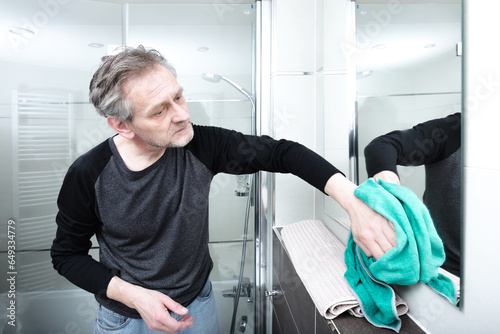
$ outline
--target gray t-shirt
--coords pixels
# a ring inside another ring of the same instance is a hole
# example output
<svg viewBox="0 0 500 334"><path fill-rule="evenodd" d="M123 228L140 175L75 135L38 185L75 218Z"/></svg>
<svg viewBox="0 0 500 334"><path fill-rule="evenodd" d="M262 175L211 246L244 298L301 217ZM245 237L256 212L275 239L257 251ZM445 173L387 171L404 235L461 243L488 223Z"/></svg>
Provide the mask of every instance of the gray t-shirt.
<svg viewBox="0 0 500 334"><path fill-rule="evenodd" d="M194 138L186 147L167 149L162 157L152 165L139 172L130 171L124 164L111 138L107 140L76 160L67 173L58 198L57 233L51 251L54 267L58 272L76 285L95 294L98 301L109 309L125 316L139 318L138 312L106 297L106 289L114 274L131 283L162 292L185 306L195 299L205 284L213 265L208 248L208 200L211 181L216 173L245 174L255 173L260 170L295 174L321 191L330 177L339 171L319 155L297 143L284 140L277 141L267 136L251 136L219 128L193 125ZM100 248L100 260L96 261L88 255L93 234L97 235Z"/></svg>

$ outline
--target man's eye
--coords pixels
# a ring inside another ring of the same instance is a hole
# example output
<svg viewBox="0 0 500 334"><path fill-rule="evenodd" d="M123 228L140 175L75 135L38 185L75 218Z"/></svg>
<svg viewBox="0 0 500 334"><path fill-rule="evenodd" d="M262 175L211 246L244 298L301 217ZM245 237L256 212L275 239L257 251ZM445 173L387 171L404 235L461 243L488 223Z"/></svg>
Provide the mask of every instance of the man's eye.
<svg viewBox="0 0 500 334"><path fill-rule="evenodd" d="M158 116L159 116L163 114L164 112L164 108L163 108L155 114Z"/></svg>

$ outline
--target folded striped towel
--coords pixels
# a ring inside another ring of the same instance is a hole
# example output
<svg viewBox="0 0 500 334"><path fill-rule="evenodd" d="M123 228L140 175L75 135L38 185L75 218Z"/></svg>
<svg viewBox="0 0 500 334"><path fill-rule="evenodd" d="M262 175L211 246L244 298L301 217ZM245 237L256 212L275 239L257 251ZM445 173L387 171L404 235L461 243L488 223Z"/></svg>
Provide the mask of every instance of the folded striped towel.
<svg viewBox="0 0 500 334"><path fill-rule="evenodd" d="M346 268L344 260L345 245L335 237L322 221L316 220L304 220L281 228L282 241L298 275L304 285L320 314L327 319L333 319L346 311L355 316L364 317L358 301L350 289L344 275ZM400 316L409 310L405 300L398 299L396 303L397 312Z"/></svg>

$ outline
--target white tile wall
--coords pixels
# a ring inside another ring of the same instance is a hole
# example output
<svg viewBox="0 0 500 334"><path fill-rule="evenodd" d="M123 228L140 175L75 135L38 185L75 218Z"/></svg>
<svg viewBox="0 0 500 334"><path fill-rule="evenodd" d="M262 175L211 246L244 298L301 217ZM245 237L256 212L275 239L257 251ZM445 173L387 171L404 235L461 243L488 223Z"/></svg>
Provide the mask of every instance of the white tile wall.
<svg viewBox="0 0 500 334"><path fill-rule="evenodd" d="M348 26L349 22L348 9L349 1L324 0L323 25L324 33L323 47L324 57L324 86L322 94L323 110L317 110L324 114L324 124L322 124L322 139L324 143L324 157L350 178L351 176L349 157L349 132L351 127L353 106L351 109L348 103L350 94L348 75L348 60L345 51L348 47L349 33ZM317 217L323 220L339 238L339 232L344 232L345 228L337 225L331 218L348 218L347 214L336 201L327 196L317 195L316 210Z"/></svg>
<svg viewBox="0 0 500 334"><path fill-rule="evenodd" d="M274 131L276 138L285 138L297 141L321 154L349 177L349 155L348 140L351 117L347 105L348 93L347 89L346 60L344 52L347 36L346 26L348 19L346 15L349 1L328 0L306 1L289 1L279 0L273 2L273 42L274 74L272 78L274 83ZM311 219L317 215L324 216L325 206L329 217L345 216L345 212L335 202L297 178L289 175L276 175L276 187L275 226L282 226L303 219ZM311 72L310 75L289 75L294 72Z"/></svg>
<svg viewBox="0 0 500 334"><path fill-rule="evenodd" d="M315 141L316 95L316 87L315 76L311 75L299 75L297 76L277 76L275 86L274 117L274 123L275 137L289 139L297 141L314 150Z"/></svg>
<svg viewBox="0 0 500 334"><path fill-rule="evenodd" d="M315 6L315 1L290 0L282 1L273 1L273 20L275 23L274 32L275 54L275 70L278 72L286 72L295 71L310 72L315 70L315 59L316 55L315 50L316 39L315 32L316 27L315 20L316 11Z"/></svg>
<svg viewBox="0 0 500 334"><path fill-rule="evenodd" d="M344 71L347 67L345 50L347 49L346 41L347 33L345 28L348 20L347 11L348 1L324 0L324 9L323 13L324 29L324 40L323 44L324 48L324 71Z"/></svg>
<svg viewBox="0 0 500 334"><path fill-rule="evenodd" d="M340 75L325 75L324 78L325 85L324 90L324 129L325 151L346 150L348 149L349 130L351 123L351 116L349 113L347 97L348 91L348 87L347 78L345 74ZM340 160L330 162L335 164Z"/></svg>
<svg viewBox="0 0 500 334"><path fill-rule="evenodd" d="M316 106L315 97L315 76L309 75L300 75L296 76L277 76L275 82L274 115L274 130L276 139L284 138L298 142L314 150L316 133L315 120L315 110ZM290 224L302 219L309 219L313 218L314 196L314 189L307 183L293 175L279 174L276 177L276 204L275 209L277 226L282 226Z"/></svg>
<svg viewBox="0 0 500 334"><path fill-rule="evenodd" d="M346 177L350 177L349 160L349 133L351 118L347 103L347 79L345 74L337 75L324 75L324 88L323 95L324 107L323 111L324 117L323 131L324 149L324 157L346 175ZM331 218L348 218L347 213L342 209L338 203L331 198L325 196L324 203L324 213Z"/></svg>
<svg viewBox="0 0 500 334"><path fill-rule="evenodd" d="M500 197L496 191L500 186L500 169L476 168L465 167L465 177L466 181L464 199L465 204L464 211L465 229L464 246L464 312L466 317L474 320L468 323L470 328L482 332L494 332L498 327L499 321L496 314L500 292L497 285L498 281L492 278L500 276L500 266L494 264L488 260L500 250L498 240L498 236L500 232L498 205ZM491 147L497 146L492 142Z"/></svg>
<svg viewBox="0 0 500 334"><path fill-rule="evenodd" d="M466 97L466 105L469 111L465 116L466 126L464 130L465 134L465 149L464 162L466 166L475 168L500 169L500 156L497 149L490 147L495 143L500 143L500 112L498 112L500 101L500 69L496 66L489 66L489 69L482 66L477 66L477 74L470 76L469 91ZM487 59L491 59L488 55Z"/></svg>

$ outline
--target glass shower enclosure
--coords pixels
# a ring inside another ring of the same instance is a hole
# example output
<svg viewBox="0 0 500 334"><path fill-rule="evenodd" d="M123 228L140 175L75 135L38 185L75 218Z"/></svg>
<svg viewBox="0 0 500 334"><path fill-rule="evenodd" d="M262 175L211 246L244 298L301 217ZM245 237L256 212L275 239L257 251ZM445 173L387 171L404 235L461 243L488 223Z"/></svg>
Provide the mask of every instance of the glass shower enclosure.
<svg viewBox="0 0 500 334"><path fill-rule="evenodd" d="M92 331L96 304L92 295L72 285L56 273L51 264L50 247L55 234L56 200L61 183L68 167L76 158L113 134L88 101L88 84L102 57L113 52L118 45L141 45L159 50L176 67L179 83L183 86L193 124L225 127L247 133L255 133L254 70L256 10L252 1L194 3L175 1L134 2L97 0L48 1L29 0L21 2L12 1L2 4L0 46L0 100L1 174L0 267L7 279L0 280L0 333L88 333ZM211 275L218 311L221 333L254 332L255 318L254 213L252 177L220 174L213 180L210 198L210 251L215 264ZM92 255L98 259L98 244L93 242Z"/></svg>

